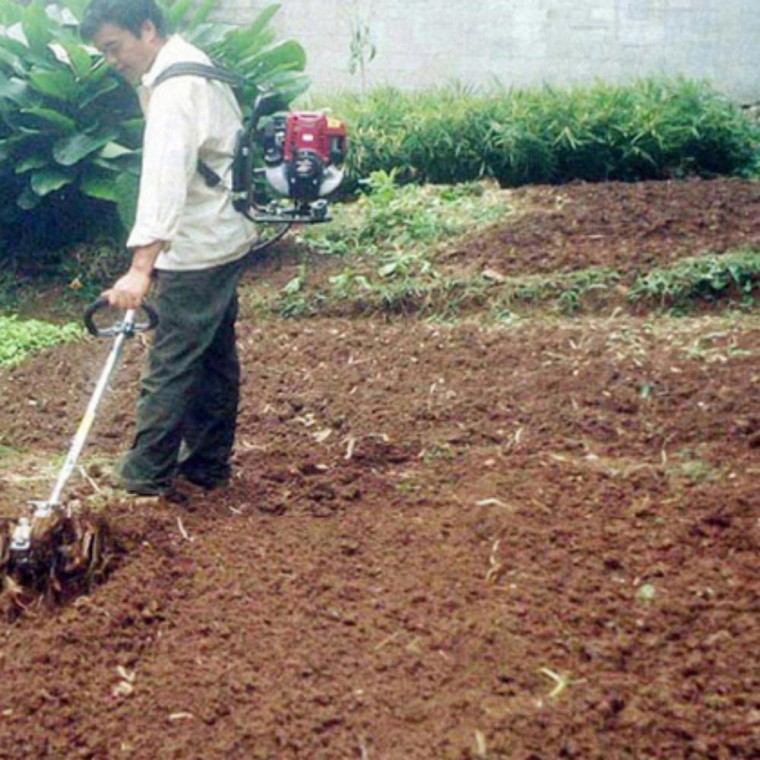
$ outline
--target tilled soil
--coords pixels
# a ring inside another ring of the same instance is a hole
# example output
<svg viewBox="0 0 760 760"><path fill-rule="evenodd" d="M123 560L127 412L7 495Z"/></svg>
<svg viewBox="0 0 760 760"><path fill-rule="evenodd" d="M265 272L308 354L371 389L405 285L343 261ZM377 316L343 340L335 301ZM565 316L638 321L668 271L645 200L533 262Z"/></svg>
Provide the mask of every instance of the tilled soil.
<svg viewBox="0 0 760 760"><path fill-rule="evenodd" d="M61 609L34 608L12 623L0 623L0 758L214 758L422 760L496 759L717 760L760 757L760 582L758 578L760 439L760 324L755 313L674 318L602 312L565 320L536 316L506 327L471 318L449 325L377 318L255 321L245 314L238 329L246 379L231 488L196 496L185 506L137 503L108 488L108 463L129 441L138 374L145 348L135 340L126 353L68 497L103 506L120 544L107 582ZM724 181L531 188L520 192L533 211L458 243L449 264L523 272L566 271L591 265L644 268L760 242L760 185ZM44 498L109 347L88 342L47 352L0 376L0 445L17 450L0 459L0 511L13 515L28 498Z"/></svg>

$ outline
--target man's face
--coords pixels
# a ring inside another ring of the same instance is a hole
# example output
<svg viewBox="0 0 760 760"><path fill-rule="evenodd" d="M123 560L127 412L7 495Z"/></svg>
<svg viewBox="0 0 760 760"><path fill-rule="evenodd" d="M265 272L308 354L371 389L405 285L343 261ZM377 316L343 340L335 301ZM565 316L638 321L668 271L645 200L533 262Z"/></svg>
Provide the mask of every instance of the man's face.
<svg viewBox="0 0 760 760"><path fill-rule="evenodd" d="M103 24L94 35L93 43L104 56L107 64L131 84L137 86L142 76L149 70L163 41L159 36L153 23L145 20L140 31L140 36L136 36L132 31L110 23Z"/></svg>

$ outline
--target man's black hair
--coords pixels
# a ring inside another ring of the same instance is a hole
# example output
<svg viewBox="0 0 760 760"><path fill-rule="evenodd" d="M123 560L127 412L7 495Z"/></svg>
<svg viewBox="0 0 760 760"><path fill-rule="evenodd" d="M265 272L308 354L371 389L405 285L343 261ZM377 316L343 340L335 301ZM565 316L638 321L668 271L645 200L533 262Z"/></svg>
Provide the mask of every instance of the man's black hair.
<svg viewBox="0 0 760 760"><path fill-rule="evenodd" d="M86 10L80 26L80 33L83 39L91 40L102 26L107 23L127 30L140 37L142 26L145 21L152 21L159 35L163 37L166 33L166 24L163 13L153 0L93 0Z"/></svg>

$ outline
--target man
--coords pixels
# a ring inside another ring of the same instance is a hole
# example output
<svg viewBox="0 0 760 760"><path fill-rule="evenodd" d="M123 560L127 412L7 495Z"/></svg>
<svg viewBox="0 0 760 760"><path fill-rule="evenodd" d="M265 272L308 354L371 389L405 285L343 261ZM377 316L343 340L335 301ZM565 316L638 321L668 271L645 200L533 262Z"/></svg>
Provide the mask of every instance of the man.
<svg viewBox="0 0 760 760"><path fill-rule="evenodd" d="M177 476L208 489L228 483L239 396L240 370L236 347L237 288L243 258L255 240L254 226L232 207L229 190L232 154L242 116L232 91L226 84L196 76L177 76L156 85L158 74L177 62L210 63L207 55L178 36L167 36L164 20L154 0L93 0L85 13L80 32L102 52L109 66L137 88L146 119L142 168L136 220L126 245L133 252L130 269L104 294L112 306L124 309L138 308L152 287L159 320L141 382L135 441L119 466L119 482L127 491L142 495L175 494ZM199 159L224 180L220 185L209 187L198 169Z"/></svg>

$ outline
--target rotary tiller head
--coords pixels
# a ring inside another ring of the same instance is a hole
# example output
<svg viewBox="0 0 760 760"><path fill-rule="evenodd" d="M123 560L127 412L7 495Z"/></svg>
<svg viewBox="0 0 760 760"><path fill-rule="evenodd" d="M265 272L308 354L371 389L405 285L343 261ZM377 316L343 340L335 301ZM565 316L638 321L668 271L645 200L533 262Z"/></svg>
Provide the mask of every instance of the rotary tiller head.
<svg viewBox="0 0 760 760"><path fill-rule="evenodd" d="M112 542L106 521L98 515L69 516L59 512L53 512L42 518L35 518L29 523L30 533L27 547L20 549L14 546L13 536L18 525L5 520L0 527L0 607L12 616L43 600L54 603L60 603L87 591L105 575L112 553Z"/></svg>

